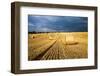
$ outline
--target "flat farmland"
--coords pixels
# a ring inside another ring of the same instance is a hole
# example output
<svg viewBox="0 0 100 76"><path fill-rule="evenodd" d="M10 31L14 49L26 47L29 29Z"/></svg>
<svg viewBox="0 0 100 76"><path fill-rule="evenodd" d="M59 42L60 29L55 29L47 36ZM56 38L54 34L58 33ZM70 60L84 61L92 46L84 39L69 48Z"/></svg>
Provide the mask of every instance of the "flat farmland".
<svg viewBox="0 0 100 76"><path fill-rule="evenodd" d="M42 33L32 34L28 34L28 59L29 61L36 60L50 60L65 59L72 59L87 58L88 56L88 50L87 52L88 46L88 32L58 32L54 33Z"/></svg>

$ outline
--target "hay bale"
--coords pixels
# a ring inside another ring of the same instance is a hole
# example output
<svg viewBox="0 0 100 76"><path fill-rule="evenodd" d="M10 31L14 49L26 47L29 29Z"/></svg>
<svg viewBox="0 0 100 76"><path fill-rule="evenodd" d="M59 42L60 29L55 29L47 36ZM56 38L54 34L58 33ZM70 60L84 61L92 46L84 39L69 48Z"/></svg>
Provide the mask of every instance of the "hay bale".
<svg viewBox="0 0 100 76"><path fill-rule="evenodd" d="M33 39L37 37L33 36L32 39L33 37Z"/></svg>
<svg viewBox="0 0 100 76"><path fill-rule="evenodd" d="M67 45L74 45L78 44L78 42L72 41L68 41L64 44Z"/></svg>

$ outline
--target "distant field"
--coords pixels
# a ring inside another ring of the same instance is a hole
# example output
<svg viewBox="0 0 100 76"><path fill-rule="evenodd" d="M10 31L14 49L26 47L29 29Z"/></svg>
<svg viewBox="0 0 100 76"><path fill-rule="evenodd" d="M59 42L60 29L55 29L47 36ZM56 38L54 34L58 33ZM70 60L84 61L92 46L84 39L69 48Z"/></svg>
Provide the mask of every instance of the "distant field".
<svg viewBox="0 0 100 76"><path fill-rule="evenodd" d="M88 50L87 52L88 44L88 33L86 32L67 32L63 33L65 32L62 32L58 33L44 33L32 34L28 34L28 58L29 62L31 60L49 60L64 59L72 59L87 58L88 56Z"/></svg>

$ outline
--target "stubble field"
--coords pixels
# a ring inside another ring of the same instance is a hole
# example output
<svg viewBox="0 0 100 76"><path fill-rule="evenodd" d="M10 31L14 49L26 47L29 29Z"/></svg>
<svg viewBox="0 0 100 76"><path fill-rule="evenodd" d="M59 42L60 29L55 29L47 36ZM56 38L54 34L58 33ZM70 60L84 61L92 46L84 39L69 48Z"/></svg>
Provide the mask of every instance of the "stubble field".
<svg viewBox="0 0 100 76"><path fill-rule="evenodd" d="M32 34L28 34L28 59L29 61L36 60L49 60L64 59L72 59L87 58L88 56L88 50L87 52L88 44L88 33L86 32L57 32L55 33L42 33Z"/></svg>

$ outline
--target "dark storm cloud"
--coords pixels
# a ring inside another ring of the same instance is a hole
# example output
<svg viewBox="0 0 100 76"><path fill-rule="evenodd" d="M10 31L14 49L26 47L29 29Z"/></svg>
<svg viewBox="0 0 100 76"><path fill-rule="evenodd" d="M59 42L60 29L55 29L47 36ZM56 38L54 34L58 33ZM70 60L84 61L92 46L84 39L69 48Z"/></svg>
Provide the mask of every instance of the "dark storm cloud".
<svg viewBox="0 0 100 76"><path fill-rule="evenodd" d="M34 31L39 32L82 32L87 31L88 27L87 29L88 23L88 18L86 17L81 17L67 16L39 16L29 15L28 18L28 31L30 32Z"/></svg>

